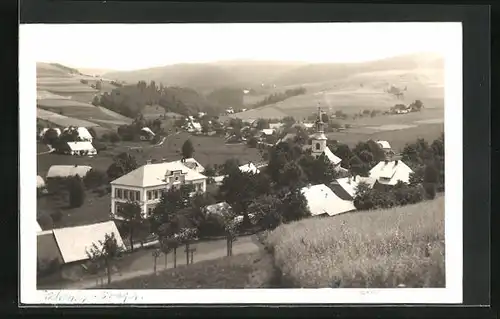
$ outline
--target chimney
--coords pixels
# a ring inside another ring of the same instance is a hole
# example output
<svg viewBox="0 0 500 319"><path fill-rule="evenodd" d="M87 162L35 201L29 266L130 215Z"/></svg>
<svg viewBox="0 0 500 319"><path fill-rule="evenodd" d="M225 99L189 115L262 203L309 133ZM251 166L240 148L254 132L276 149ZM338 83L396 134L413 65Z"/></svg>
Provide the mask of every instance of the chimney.
<svg viewBox="0 0 500 319"><path fill-rule="evenodd" d="M395 161L395 166L398 165L398 160Z"/></svg>
<svg viewBox="0 0 500 319"><path fill-rule="evenodd" d="M384 160L385 164L388 164L388 159L387 158Z"/></svg>
<svg viewBox="0 0 500 319"><path fill-rule="evenodd" d="M351 182L351 176L349 176L348 179L348 184L352 183Z"/></svg>

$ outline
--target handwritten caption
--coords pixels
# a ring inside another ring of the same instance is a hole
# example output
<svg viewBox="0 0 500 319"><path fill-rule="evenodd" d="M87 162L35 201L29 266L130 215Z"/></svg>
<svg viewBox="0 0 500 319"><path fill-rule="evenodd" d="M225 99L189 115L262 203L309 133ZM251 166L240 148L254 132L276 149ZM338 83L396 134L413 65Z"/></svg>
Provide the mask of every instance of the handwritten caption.
<svg viewBox="0 0 500 319"><path fill-rule="evenodd" d="M136 303L142 300L143 298L136 293L132 292L108 291L98 291L94 292L88 291L81 292L69 291L44 291L44 300L46 303L57 304L82 304L86 303L90 304L95 303L112 304L117 303Z"/></svg>

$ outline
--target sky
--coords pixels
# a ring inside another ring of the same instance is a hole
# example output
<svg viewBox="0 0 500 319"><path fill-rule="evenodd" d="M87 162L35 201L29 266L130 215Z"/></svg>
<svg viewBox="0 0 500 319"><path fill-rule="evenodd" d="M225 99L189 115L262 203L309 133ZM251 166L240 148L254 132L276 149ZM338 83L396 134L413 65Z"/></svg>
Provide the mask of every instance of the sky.
<svg viewBox="0 0 500 319"><path fill-rule="evenodd" d="M302 61L311 63L334 62L360 62L419 52L428 52L443 53L447 48L449 33L457 27L451 23L318 23L200 24L39 24L21 25L19 37L29 37L30 51L36 61L59 63L70 67L115 70L134 70L180 63L198 63L229 60Z"/></svg>

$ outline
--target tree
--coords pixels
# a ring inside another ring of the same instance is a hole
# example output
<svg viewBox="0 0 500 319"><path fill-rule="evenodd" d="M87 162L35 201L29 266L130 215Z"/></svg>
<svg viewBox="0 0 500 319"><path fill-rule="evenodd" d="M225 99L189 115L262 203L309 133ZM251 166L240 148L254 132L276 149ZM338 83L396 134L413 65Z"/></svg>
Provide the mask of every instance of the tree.
<svg viewBox="0 0 500 319"><path fill-rule="evenodd" d="M114 144L115 143L119 142L120 140L120 136L115 132L110 132L108 136L109 136L109 141Z"/></svg>
<svg viewBox="0 0 500 319"><path fill-rule="evenodd" d="M283 221L286 222L296 221L302 219L311 215L306 198L305 198L299 188L294 188L285 196L282 202L282 213Z"/></svg>
<svg viewBox="0 0 500 319"><path fill-rule="evenodd" d="M192 158L193 156L194 151L194 147L191 141L189 140L190 139L186 140L182 146L182 154L183 158Z"/></svg>
<svg viewBox="0 0 500 319"><path fill-rule="evenodd" d="M279 186L289 188L294 187L298 185L305 185L306 177L301 167L294 161L292 162L287 162L279 171L277 183Z"/></svg>
<svg viewBox="0 0 500 319"><path fill-rule="evenodd" d="M202 132L206 134L211 131L211 127L210 122L207 116L205 116L201 118L200 123L202 128Z"/></svg>
<svg viewBox="0 0 500 319"><path fill-rule="evenodd" d="M101 90L102 88L102 80L98 80L100 81L96 81L95 87L97 90Z"/></svg>
<svg viewBox="0 0 500 319"><path fill-rule="evenodd" d="M259 225L265 229L273 229L283 222L282 210L281 208L282 204L281 200L274 196L266 195L262 195L252 200L252 201L248 208L249 213L255 216Z"/></svg>
<svg viewBox="0 0 500 319"><path fill-rule="evenodd" d="M257 138L253 137L250 137L247 142L247 145L251 148L256 148L258 144L258 142Z"/></svg>
<svg viewBox="0 0 500 319"><path fill-rule="evenodd" d="M285 128L289 128L295 124L296 123L295 119L291 116L286 116L288 117L284 117L282 120L283 123Z"/></svg>
<svg viewBox="0 0 500 319"><path fill-rule="evenodd" d="M309 155L303 157L299 162L302 168L306 174L308 179L310 183L315 184L329 184L338 177L338 175L331 163L325 155L321 154L318 158L314 158L313 156Z"/></svg>
<svg viewBox="0 0 500 319"><path fill-rule="evenodd" d="M227 175L231 172L235 170L239 170L240 163L238 159L236 158L230 158L229 160L228 158L222 166L221 173L223 175Z"/></svg>
<svg viewBox="0 0 500 319"><path fill-rule="evenodd" d="M43 141L44 143L52 146L52 145L56 144L59 138L59 134L58 133L55 129L51 128L49 128L45 133L43 137Z"/></svg>
<svg viewBox="0 0 500 319"><path fill-rule="evenodd" d="M109 234L105 234L104 240L99 240L97 244L93 243L90 249L86 250L86 253L91 263L97 266L97 268L105 267L107 273L108 285L111 284L111 274L112 270L113 262L116 258L120 257L123 251L122 247L118 246L117 240L114 233Z"/></svg>
<svg viewBox="0 0 500 319"><path fill-rule="evenodd" d="M151 230L152 233L157 233L167 231L167 235L171 235L178 231L178 222L175 218L175 214L180 210L188 207L190 203L190 194L193 190L193 185L182 185L179 189L173 188L163 192L160 201L154 209L149 217Z"/></svg>
<svg viewBox="0 0 500 319"><path fill-rule="evenodd" d="M107 169L107 174L111 181L117 178L126 174L134 170L138 167L136 160L133 156L125 152L124 152L114 157L113 162Z"/></svg>
<svg viewBox="0 0 500 319"><path fill-rule="evenodd" d="M255 125L258 130L267 129L269 129L270 125L268 120L262 118L257 120Z"/></svg>
<svg viewBox="0 0 500 319"><path fill-rule="evenodd" d="M129 236L130 248L133 252L133 236L136 229L140 227L143 221L142 214L142 210L140 206L137 202L133 202L129 201L120 205L118 211L118 216L122 217L125 225L127 228L127 232Z"/></svg>
<svg viewBox="0 0 500 319"><path fill-rule="evenodd" d="M107 174L103 171L92 168L84 177L83 180L84 184L87 189L90 189L98 187L107 183Z"/></svg>
<svg viewBox="0 0 500 319"><path fill-rule="evenodd" d="M82 206L85 199L85 190L83 182L79 175L76 175L76 176L70 179L68 192L69 190L69 203L72 208L78 207Z"/></svg>
<svg viewBox="0 0 500 319"><path fill-rule="evenodd" d="M101 105L100 104L100 98L96 95L95 95L92 101L92 105L97 106Z"/></svg>

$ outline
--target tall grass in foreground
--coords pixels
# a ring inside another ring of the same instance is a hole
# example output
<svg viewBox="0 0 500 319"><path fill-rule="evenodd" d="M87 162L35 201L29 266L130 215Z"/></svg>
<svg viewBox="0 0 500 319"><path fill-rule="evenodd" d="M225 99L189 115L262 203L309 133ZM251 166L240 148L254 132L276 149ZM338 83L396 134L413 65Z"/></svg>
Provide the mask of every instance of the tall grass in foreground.
<svg viewBox="0 0 500 319"><path fill-rule="evenodd" d="M269 234L266 239L266 244L273 252L276 266L281 270L283 279L292 287L313 288L338 287L345 288L383 288L396 287L402 284L408 287L445 287L444 224L444 196L434 200L412 205L384 210L361 211L329 218L311 219L280 226Z"/></svg>

